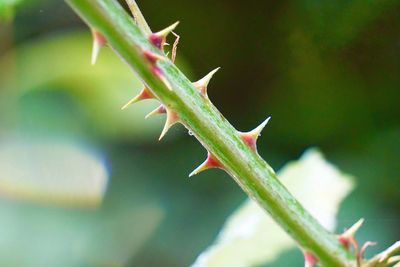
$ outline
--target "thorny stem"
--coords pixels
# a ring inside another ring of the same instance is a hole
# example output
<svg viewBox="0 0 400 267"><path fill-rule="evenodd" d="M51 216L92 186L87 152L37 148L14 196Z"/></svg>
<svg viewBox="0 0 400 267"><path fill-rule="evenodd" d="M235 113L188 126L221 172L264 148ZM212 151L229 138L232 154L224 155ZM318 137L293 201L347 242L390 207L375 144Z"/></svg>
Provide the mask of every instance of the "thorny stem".
<svg viewBox="0 0 400 267"><path fill-rule="evenodd" d="M147 38L116 0L66 0L71 6L90 26L103 34L112 48L117 52L138 75L155 96L168 108L177 113L181 123L190 130L207 150L214 155L243 190L272 216L292 238L296 240L303 249L312 252L318 259L323 266L332 267L352 266L355 258L337 241L336 237L321 226L299 203L280 182L272 168L253 150L247 146L233 126L226 120L207 98L201 95L198 91L179 69L169 60L157 62L157 66L161 69L165 77L171 85L173 90L169 90L161 80L155 76L150 67L148 62L143 55L143 51L150 51L158 55L165 56L151 44ZM136 16L136 22L146 25L143 18L140 14ZM131 1L132 6L137 4Z"/></svg>

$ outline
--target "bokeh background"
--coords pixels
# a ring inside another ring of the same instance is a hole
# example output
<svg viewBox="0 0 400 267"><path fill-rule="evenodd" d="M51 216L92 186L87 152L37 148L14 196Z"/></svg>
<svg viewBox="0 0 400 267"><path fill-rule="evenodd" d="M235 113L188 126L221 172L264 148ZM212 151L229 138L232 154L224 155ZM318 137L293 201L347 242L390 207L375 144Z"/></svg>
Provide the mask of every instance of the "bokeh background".
<svg viewBox="0 0 400 267"><path fill-rule="evenodd" d="M211 170L188 180L187 174L205 158L205 150L180 126L174 128L161 142L157 141L163 122L163 117L144 120L143 116L158 104L152 101L137 104L124 111L119 108L141 89L140 83L131 71L109 48L103 49L95 66L90 65L91 41L89 30L63 1L48 0L0 1L0 266L188 266L215 238L225 219L247 197L223 171ZM297 158L307 147L319 147L328 159L345 172L356 176L357 188L344 202L338 217L338 232L363 216L367 222L358 235L360 242L368 240L378 241L378 245L368 250L368 255L378 252L400 238L400 1L393 0L283 1L189 1L185 0L153 1L138 1L153 30L159 30L177 20L181 22L177 31L181 37L177 63L191 79L197 80L217 66L222 67L210 84L209 95L213 102L238 130L250 130L271 114L272 119L259 140L259 152L277 170L286 162ZM276 262L265 266L302 266L302 257L299 251L293 249Z"/></svg>

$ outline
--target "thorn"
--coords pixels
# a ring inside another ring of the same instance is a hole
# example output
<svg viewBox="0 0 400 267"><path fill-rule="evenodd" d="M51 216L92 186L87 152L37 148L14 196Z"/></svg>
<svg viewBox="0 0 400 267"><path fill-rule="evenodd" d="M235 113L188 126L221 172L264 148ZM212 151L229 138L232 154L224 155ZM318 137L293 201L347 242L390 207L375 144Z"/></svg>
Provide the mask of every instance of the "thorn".
<svg viewBox="0 0 400 267"><path fill-rule="evenodd" d="M191 177L205 170L213 168L222 168L222 166L220 162L209 152L208 152L206 160L198 167L188 175Z"/></svg>
<svg viewBox="0 0 400 267"><path fill-rule="evenodd" d="M347 230L346 230L344 234L354 236L356 233L360 228L363 224L364 222L364 218L359 219L354 225L353 225Z"/></svg>
<svg viewBox="0 0 400 267"><path fill-rule="evenodd" d="M122 107L121 110L123 110L127 108L129 106L133 104L142 100L149 99L155 98L148 88L144 87L138 95L133 98Z"/></svg>
<svg viewBox="0 0 400 267"><path fill-rule="evenodd" d="M305 263L305 267L312 267L316 264L318 263L318 259L310 252L306 251L303 252Z"/></svg>
<svg viewBox="0 0 400 267"><path fill-rule="evenodd" d="M252 150L256 152L257 150L256 143L258 138L261 134L262 131L265 127L271 118L272 117L268 117L267 119L263 121L260 125L251 131L246 133L240 132L239 133L242 139Z"/></svg>
<svg viewBox="0 0 400 267"><path fill-rule="evenodd" d="M180 21L176 22L170 26L156 33L153 33L149 35L149 39L151 43L155 46L160 49L165 45L166 38L170 32L171 33L174 30L179 23L179 22Z"/></svg>
<svg viewBox="0 0 400 267"><path fill-rule="evenodd" d="M176 22L164 29L156 33L155 34L159 36L166 36L170 33L176 28L179 23L179 21L176 21Z"/></svg>
<svg viewBox="0 0 400 267"><path fill-rule="evenodd" d="M94 65L100 52L100 50L107 42L105 38L101 33L97 31L92 28L91 32L92 32L93 43L92 52L91 64Z"/></svg>
<svg viewBox="0 0 400 267"><path fill-rule="evenodd" d="M152 64L154 64L158 61L156 60L163 60L163 61L167 60L167 58L163 56L159 55L148 50L144 50L143 55L144 53L145 58Z"/></svg>
<svg viewBox="0 0 400 267"><path fill-rule="evenodd" d="M146 59L150 62L151 66L151 69L154 75L156 75L164 84L170 91L172 91L172 87L170 83L166 78L161 68L159 68L156 64L157 60L168 60L168 58L159 55L148 50L145 50L143 53Z"/></svg>
<svg viewBox="0 0 400 267"><path fill-rule="evenodd" d="M354 238L354 237L356 233L360 228L364 222L364 220L365 219L361 218L353 225L342 234L338 236L338 239L341 244L347 249L349 249L351 243L353 245L355 249L358 249L358 247L357 243Z"/></svg>
<svg viewBox="0 0 400 267"><path fill-rule="evenodd" d="M163 138L170 128L179 121L179 119L178 115L174 112L170 111L168 108L164 108L166 109L167 116L165 124L163 129L159 138L159 141Z"/></svg>
<svg viewBox="0 0 400 267"><path fill-rule="evenodd" d="M146 115L145 118L146 119L150 118L152 116L160 114L165 114L167 112L164 105L161 105Z"/></svg>
<svg viewBox="0 0 400 267"><path fill-rule="evenodd" d="M201 93L203 95L207 95L207 87L210 81L213 76L220 68L219 66L218 68L217 68L213 70L204 77L198 81L193 83L193 86L197 88Z"/></svg>

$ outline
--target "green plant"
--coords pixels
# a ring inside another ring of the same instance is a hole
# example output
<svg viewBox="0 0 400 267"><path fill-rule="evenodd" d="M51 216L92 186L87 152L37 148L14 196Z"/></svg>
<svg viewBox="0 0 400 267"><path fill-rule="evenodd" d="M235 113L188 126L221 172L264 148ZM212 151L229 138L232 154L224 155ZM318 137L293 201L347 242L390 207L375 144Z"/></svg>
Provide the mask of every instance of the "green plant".
<svg viewBox="0 0 400 267"><path fill-rule="evenodd" d="M352 232L347 232L338 239L335 235L324 229L299 203L278 180L274 170L257 154L256 141L258 136L267 123L268 119L254 130L249 132L239 132L226 120L212 104L207 95L207 86L215 70L196 83L190 82L184 75L163 52L163 47L167 34L173 31L177 24L157 33L152 33L134 1L128 1L137 25L116 1L110 0L66 0L90 26L94 36L94 60L99 47L107 43L127 62L143 81L145 87L138 96L129 103L148 98L156 98L162 103L160 107L152 113L167 113L166 124L160 136L160 140L172 125L180 123L186 127L200 142L206 149L208 153L206 161L197 168L191 175L208 168L221 168L230 174L233 178L250 197L255 200L295 239L305 252L305 257L311 265L318 262L325 266L350 266L363 264L367 266L386 266L400 250L400 244L396 243L393 247L375 257L371 261L365 262L361 259L362 253L353 256L347 248L350 242L355 243Z"/></svg>

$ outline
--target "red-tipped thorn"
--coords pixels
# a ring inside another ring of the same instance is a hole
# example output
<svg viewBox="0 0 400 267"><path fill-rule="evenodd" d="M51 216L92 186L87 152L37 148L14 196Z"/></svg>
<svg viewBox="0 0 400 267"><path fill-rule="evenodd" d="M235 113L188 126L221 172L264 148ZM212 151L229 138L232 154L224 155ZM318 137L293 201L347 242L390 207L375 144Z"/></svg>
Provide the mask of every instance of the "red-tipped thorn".
<svg viewBox="0 0 400 267"><path fill-rule="evenodd" d="M177 114L174 112L167 109L169 108L166 108L167 117L166 120L164 127L159 138L159 142L161 140L172 126L178 122L179 122L179 118Z"/></svg>
<svg viewBox="0 0 400 267"><path fill-rule="evenodd" d="M347 249L349 249L351 244L354 248L357 252L358 248L358 245L354 238L354 237L356 233L360 228L364 222L364 219L362 218L359 220L353 225L343 233L338 236L338 241Z"/></svg>
<svg viewBox="0 0 400 267"><path fill-rule="evenodd" d="M305 251L303 252L305 263L305 267L312 267L318 263L318 259L311 253L307 251Z"/></svg>
<svg viewBox="0 0 400 267"><path fill-rule="evenodd" d="M127 108L129 106L135 103L146 99L150 99L154 98L153 94L150 92L148 88L144 87L138 95L133 98L128 102L121 108L123 110Z"/></svg>
<svg viewBox="0 0 400 267"><path fill-rule="evenodd" d="M152 71L163 83L170 91L172 91L172 87L170 83L164 75L163 71L158 66L154 65L152 67Z"/></svg>
<svg viewBox="0 0 400 267"><path fill-rule="evenodd" d="M151 64L155 64L157 61L158 60L163 60L163 61L167 60L167 58L163 56L159 55L148 50L145 50L143 53L145 57Z"/></svg>
<svg viewBox="0 0 400 267"><path fill-rule="evenodd" d="M242 132L239 133L242 139L253 151L257 151L256 143L258 138L261 134L262 131L265 127L269 121L271 117L268 117L267 119L263 121L260 125L251 131L249 132L244 133Z"/></svg>
<svg viewBox="0 0 400 267"><path fill-rule="evenodd" d="M91 29L92 33L93 42L92 53L91 64L93 65L95 64L101 48L107 43L107 42L104 36L99 32L93 29L92 30Z"/></svg>
<svg viewBox="0 0 400 267"><path fill-rule="evenodd" d="M180 21L176 22L170 26L158 32L150 34L149 37L150 42L155 46L160 49L165 45L166 38L170 32L171 33L174 30L179 23L179 22Z"/></svg>
<svg viewBox="0 0 400 267"><path fill-rule="evenodd" d="M219 66L218 68L217 68L213 70L204 77L198 81L193 83L193 86L197 88L201 93L203 95L207 95L207 87L210 81L213 76L220 68Z"/></svg>
<svg viewBox="0 0 400 267"><path fill-rule="evenodd" d="M145 116L145 119L147 119L155 115L164 114L167 112L165 106L163 105L161 105L149 113Z"/></svg>
<svg viewBox="0 0 400 267"><path fill-rule="evenodd" d="M156 65L157 60L167 60L169 59L165 57L152 52L148 50L144 50L146 51L143 51L144 57L149 61L151 65L151 69L154 75L156 75L164 84L168 89L172 91L172 87L170 83L166 78L164 75L163 71Z"/></svg>
<svg viewBox="0 0 400 267"><path fill-rule="evenodd" d="M207 157L207 158L202 164L189 174L189 177L191 177L205 170L213 168L223 168L221 164L212 154L208 152Z"/></svg>

